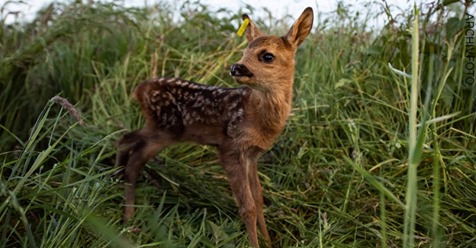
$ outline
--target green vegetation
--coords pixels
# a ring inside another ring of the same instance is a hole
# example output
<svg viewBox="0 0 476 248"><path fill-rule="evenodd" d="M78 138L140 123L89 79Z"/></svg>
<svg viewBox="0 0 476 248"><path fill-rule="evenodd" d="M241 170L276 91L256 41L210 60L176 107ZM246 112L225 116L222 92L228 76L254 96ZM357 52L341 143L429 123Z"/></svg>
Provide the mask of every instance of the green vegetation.
<svg viewBox="0 0 476 248"><path fill-rule="evenodd" d="M4 22L5 13L2 7L0 26L0 159L0 247L247 247L246 235L221 167L217 164L214 148L180 145L166 150L148 165L148 171L142 174L137 193L137 213L132 225L121 225L123 185L115 175L115 142L124 132L141 127L143 121L137 105L129 96L135 85L148 78L158 76L175 76L212 85L237 86L228 75L228 67L240 58L245 41L234 34L244 12L253 14L253 9L211 11L206 6L193 2L182 2L179 7L163 2L149 9L127 8L111 3L82 4L78 1L64 5L56 4L42 10L33 21L21 24ZM332 14L319 13L313 32L298 51L293 114L286 129L273 148L260 159L260 172L265 198L265 215L275 247L472 247L476 240L476 84L464 83L468 76L465 67L476 50L467 41L468 21L465 13L476 15L476 9L467 1L466 7L444 0L445 5L426 5L420 8L396 11L380 5L388 23L376 33L368 33L368 23L374 16L363 17L343 4ZM258 25L271 33L286 30L291 20L257 20ZM83 124L69 112L80 110ZM69 100L76 107L68 106L58 95Z"/></svg>

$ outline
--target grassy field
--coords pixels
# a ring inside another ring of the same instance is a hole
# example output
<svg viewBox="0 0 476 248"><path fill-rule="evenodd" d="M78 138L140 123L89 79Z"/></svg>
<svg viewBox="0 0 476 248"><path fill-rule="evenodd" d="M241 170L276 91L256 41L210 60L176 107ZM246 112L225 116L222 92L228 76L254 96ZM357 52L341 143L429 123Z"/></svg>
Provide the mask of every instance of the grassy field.
<svg viewBox="0 0 476 248"><path fill-rule="evenodd" d="M211 11L204 5L187 1L176 5L165 1L151 9L127 8L114 4L56 4L40 11L32 22L5 24L6 9L1 10L0 31L0 247L248 247L246 233L213 148L184 144L167 149L148 165L148 172L141 176L137 193L137 213L132 224L122 225L123 184L115 175L115 143L122 134L141 127L143 122L138 106L130 97L133 87L143 80L158 76L174 76L211 85L236 86L228 72L228 67L239 59L246 42L235 34L244 11L253 17L253 9ZM445 0L445 5L424 5L415 9L397 10L379 3L387 25L372 31L367 24L376 13L360 14L343 4L332 14L318 13L312 33L297 52L293 113L284 132L270 151L261 158L259 170L265 197L265 214L274 247L476 247L476 83L470 84L475 72L469 70L476 51L469 38L476 11L470 0L464 5ZM262 29L283 34L293 20L256 19ZM72 107L56 96L68 99ZM295 19L301 13L291 13Z"/></svg>

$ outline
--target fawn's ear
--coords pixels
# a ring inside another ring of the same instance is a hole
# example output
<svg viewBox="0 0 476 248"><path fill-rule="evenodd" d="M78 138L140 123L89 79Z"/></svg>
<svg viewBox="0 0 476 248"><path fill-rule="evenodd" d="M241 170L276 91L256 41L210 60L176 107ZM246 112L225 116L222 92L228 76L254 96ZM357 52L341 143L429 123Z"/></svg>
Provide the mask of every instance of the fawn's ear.
<svg viewBox="0 0 476 248"><path fill-rule="evenodd" d="M295 22L288 32L285 37L288 42L295 47L299 46L304 40L307 37L311 30L313 22L313 17L314 17L312 8L310 7L309 7L305 9L301 15Z"/></svg>
<svg viewBox="0 0 476 248"><path fill-rule="evenodd" d="M258 37L263 36L263 34L256 26L251 20L248 15L244 14L242 17L243 20L248 19L249 21L249 23L246 29L245 34L248 41L249 43Z"/></svg>

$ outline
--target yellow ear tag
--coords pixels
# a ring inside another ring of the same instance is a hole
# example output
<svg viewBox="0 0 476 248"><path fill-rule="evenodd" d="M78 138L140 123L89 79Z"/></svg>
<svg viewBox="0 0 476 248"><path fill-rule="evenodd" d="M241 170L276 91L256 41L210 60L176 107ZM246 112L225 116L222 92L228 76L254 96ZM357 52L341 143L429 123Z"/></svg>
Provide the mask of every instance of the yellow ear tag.
<svg viewBox="0 0 476 248"><path fill-rule="evenodd" d="M237 35L241 37L245 31L247 26L249 25L249 19L245 19L237 32Z"/></svg>

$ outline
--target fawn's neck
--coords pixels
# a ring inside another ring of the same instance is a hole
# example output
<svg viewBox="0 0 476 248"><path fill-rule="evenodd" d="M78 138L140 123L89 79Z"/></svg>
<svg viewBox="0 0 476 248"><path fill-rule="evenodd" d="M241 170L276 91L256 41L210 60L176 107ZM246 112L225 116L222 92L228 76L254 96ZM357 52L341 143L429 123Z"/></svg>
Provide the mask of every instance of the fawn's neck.
<svg viewBox="0 0 476 248"><path fill-rule="evenodd" d="M255 123L255 127L263 138L263 143L269 143L269 147L274 140L282 131L290 114L292 101L292 90L293 80L291 79L285 84L275 84L278 85L286 85L283 87L274 87L273 89L265 90L259 90L253 89L250 95L249 106L251 114L251 120ZM268 146L267 144L261 146Z"/></svg>

